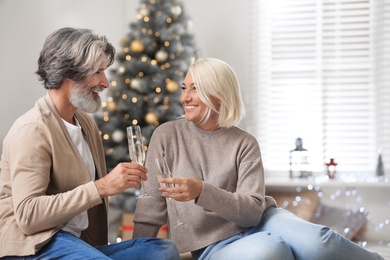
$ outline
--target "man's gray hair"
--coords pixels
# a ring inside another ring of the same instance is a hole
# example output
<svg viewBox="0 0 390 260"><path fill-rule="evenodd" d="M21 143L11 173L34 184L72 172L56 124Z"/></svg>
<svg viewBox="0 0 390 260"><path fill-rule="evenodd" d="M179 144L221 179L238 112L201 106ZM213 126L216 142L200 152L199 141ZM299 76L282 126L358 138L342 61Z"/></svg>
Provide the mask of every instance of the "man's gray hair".
<svg viewBox="0 0 390 260"><path fill-rule="evenodd" d="M58 89L65 78L73 80L77 82L81 81L90 75L98 71L100 60L103 52L106 56L106 64L108 68L114 62L115 50L113 46L105 37L94 34L92 30L86 29L79 29L66 27L58 30L48 36L41 51L38 61L38 69L36 73L46 89Z"/></svg>

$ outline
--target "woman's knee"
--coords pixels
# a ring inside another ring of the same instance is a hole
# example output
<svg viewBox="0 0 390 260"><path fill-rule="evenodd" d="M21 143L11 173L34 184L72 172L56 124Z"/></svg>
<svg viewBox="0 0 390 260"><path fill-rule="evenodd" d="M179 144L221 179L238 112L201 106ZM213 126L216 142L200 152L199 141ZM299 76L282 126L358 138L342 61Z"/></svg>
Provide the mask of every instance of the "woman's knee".
<svg viewBox="0 0 390 260"><path fill-rule="evenodd" d="M268 232L260 232L262 233L257 233L253 235L255 240L259 241L258 245L252 244L252 248L256 246L256 252L255 252L257 256L261 256L261 258L256 257L251 259L273 259L277 260L278 259L283 260L294 259L294 257L290 247L280 236L274 235ZM247 258L242 258L245 259Z"/></svg>
<svg viewBox="0 0 390 260"><path fill-rule="evenodd" d="M332 231L329 227L325 226L317 226L314 230L313 228L311 233L307 232L305 235L306 239L306 242L312 242L310 243L313 249L318 248L320 248L326 245L328 246L333 244L333 241L337 241L341 239L340 235Z"/></svg>
<svg viewBox="0 0 390 260"><path fill-rule="evenodd" d="M255 259L253 260L268 259L283 260L294 259L292 252L290 248L282 238L278 236L273 236L272 234L265 232L260 232L243 238L232 243L217 251L212 257L212 259L244 259L248 260Z"/></svg>

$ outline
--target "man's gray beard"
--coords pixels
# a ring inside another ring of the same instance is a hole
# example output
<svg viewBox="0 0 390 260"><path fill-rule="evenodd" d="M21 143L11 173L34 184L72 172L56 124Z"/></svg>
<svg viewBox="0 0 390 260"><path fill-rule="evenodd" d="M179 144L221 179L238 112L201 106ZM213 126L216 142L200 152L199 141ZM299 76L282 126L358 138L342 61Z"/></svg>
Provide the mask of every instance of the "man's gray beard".
<svg viewBox="0 0 390 260"><path fill-rule="evenodd" d="M88 113L94 113L98 111L100 109L101 105L101 99L99 96L96 100L94 99L92 89L88 91L81 94L79 94L83 89L83 88L82 84L78 83L77 83L71 92L70 102L73 106L82 111Z"/></svg>

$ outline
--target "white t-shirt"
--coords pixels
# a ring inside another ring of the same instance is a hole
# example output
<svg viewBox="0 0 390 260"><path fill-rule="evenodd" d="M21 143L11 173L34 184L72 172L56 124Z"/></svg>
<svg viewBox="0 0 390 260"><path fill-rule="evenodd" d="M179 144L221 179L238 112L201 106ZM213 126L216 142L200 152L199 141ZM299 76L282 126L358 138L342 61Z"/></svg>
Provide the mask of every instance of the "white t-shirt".
<svg viewBox="0 0 390 260"><path fill-rule="evenodd" d="M91 178L91 180L95 180L95 167L92 155L87 142L82 132L82 129L77 119L75 117L76 125L71 124L63 119L63 121L74 144L79 153L83 160L87 168ZM62 230L69 232L78 237L80 237L81 231L85 230L88 226L88 218L87 211L85 211L80 214L72 218Z"/></svg>

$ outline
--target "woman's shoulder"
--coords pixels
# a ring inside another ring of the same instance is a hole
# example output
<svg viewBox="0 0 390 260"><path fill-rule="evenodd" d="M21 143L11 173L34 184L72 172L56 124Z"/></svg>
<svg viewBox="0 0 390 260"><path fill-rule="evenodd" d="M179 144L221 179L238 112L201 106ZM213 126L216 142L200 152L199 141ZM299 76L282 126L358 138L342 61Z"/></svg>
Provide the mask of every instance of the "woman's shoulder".
<svg viewBox="0 0 390 260"><path fill-rule="evenodd" d="M171 133L172 131L176 131L183 128L186 124L186 122L185 120L180 118L180 119L170 121L166 122L163 123L156 128L154 132L159 134L164 133Z"/></svg>
<svg viewBox="0 0 390 260"><path fill-rule="evenodd" d="M253 135L249 132L241 128L236 126L233 126L229 128L229 129L231 133L232 134L240 136L243 138L252 140L256 140L255 136Z"/></svg>

